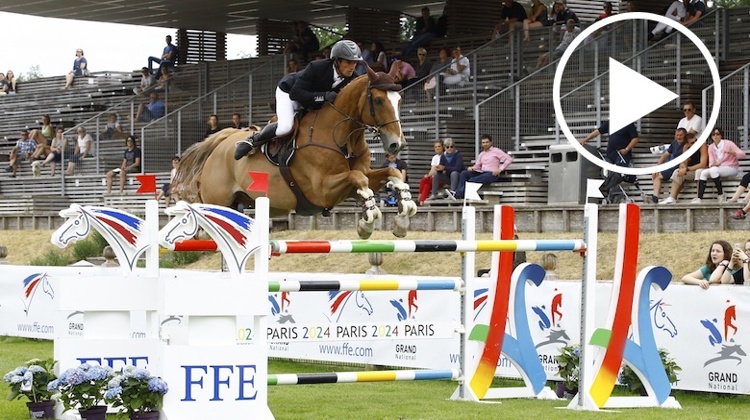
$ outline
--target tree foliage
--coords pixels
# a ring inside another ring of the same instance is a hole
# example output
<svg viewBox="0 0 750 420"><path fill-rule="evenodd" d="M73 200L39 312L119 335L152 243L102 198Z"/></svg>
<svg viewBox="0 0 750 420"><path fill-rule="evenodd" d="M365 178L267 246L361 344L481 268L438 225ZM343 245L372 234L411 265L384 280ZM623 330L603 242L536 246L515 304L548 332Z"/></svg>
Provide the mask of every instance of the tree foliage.
<svg viewBox="0 0 750 420"><path fill-rule="evenodd" d="M24 73L20 73L17 77L18 81L22 82L34 80L41 78L43 75L40 70L40 65L33 65L29 67L28 72Z"/></svg>

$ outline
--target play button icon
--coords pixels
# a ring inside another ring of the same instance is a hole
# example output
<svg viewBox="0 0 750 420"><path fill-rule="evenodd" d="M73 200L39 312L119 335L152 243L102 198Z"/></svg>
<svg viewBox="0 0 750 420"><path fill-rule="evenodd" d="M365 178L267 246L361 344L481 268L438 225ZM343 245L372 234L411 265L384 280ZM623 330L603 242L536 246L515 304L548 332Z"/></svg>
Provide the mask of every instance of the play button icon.
<svg viewBox="0 0 750 420"><path fill-rule="evenodd" d="M610 132L614 132L638 120L651 112L676 99L678 95L645 77L610 57L609 64L610 119Z"/></svg>

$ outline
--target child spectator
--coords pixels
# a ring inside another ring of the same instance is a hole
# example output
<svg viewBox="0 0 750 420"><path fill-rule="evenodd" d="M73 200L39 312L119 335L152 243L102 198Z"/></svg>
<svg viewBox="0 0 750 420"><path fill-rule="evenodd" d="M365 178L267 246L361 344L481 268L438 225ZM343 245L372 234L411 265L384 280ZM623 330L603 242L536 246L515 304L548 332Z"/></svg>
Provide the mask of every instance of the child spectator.
<svg viewBox="0 0 750 420"><path fill-rule="evenodd" d="M73 82L75 77L78 77L86 75L87 76L89 72L88 70L86 57L85 59L83 50L79 48L76 51L76 58L74 62L72 70L66 75L66 83L62 90L68 90Z"/></svg>
<svg viewBox="0 0 750 420"><path fill-rule="evenodd" d="M78 136L73 156L69 159L68 167L64 174L67 176L72 176L77 164L81 162L86 158L93 157L90 153L92 149L93 141L92 137L86 133L86 129L81 125L77 130Z"/></svg>
<svg viewBox="0 0 750 420"><path fill-rule="evenodd" d="M18 164L18 160L29 160L36 149L37 144L34 140L30 139L28 130L21 130L21 137L11 151L9 158L9 167L5 170L12 173L11 177L15 178L17 173Z"/></svg>
<svg viewBox="0 0 750 420"><path fill-rule="evenodd" d="M121 138L123 132L121 127L118 121L118 115L115 113L111 113L108 118L108 121L105 126L105 130L101 133L101 139L108 140L116 138Z"/></svg>
<svg viewBox="0 0 750 420"><path fill-rule="evenodd" d="M164 198L166 207L169 207L173 198L176 203L179 199L177 193L171 191L171 185L174 181L178 168L179 168L180 158L179 156L174 156L172 159L172 169L170 175L170 182L163 184L160 192L157 198L158 201Z"/></svg>
<svg viewBox="0 0 750 420"><path fill-rule="evenodd" d="M110 194L115 173L119 173L119 188L120 195L124 194L124 189L127 173L132 172L140 172L141 158L141 150L136 147L136 139L131 135L126 138L126 145L127 147L124 153L124 157L120 167L112 170L106 174L107 194Z"/></svg>

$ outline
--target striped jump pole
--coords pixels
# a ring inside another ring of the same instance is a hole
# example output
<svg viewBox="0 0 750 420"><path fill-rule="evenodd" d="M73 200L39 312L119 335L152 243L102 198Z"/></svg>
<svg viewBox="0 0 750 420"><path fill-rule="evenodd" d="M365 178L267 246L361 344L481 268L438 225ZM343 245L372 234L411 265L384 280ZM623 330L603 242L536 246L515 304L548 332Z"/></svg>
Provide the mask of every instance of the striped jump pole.
<svg viewBox="0 0 750 420"><path fill-rule="evenodd" d="M269 292L289 292L322 291L383 291L406 290L447 290L460 291L463 282L459 279L435 279L427 280L405 279L385 279L383 280L334 280L312 281L288 280L277 281L273 280L269 280Z"/></svg>
<svg viewBox="0 0 750 420"><path fill-rule="evenodd" d="M386 253L401 252L487 252L496 251L500 252L535 251L579 251L585 249L585 242L581 240L478 240L474 241L462 240L423 240L415 241L405 240L383 241L304 241L276 240L271 242L272 252L278 254L291 254L358 253L382 252Z"/></svg>
<svg viewBox="0 0 750 420"><path fill-rule="evenodd" d="M412 370L378 371L342 372L303 374L268 374L267 385L271 386L276 385L297 385L320 384L343 383L374 382L407 381L430 380L458 380L461 372L457 369L451 369L447 370Z"/></svg>
<svg viewBox="0 0 750 420"><path fill-rule="evenodd" d="M205 240L191 239L174 243L171 247L165 248L169 251L176 252L213 252L217 251L217 243L213 240Z"/></svg>

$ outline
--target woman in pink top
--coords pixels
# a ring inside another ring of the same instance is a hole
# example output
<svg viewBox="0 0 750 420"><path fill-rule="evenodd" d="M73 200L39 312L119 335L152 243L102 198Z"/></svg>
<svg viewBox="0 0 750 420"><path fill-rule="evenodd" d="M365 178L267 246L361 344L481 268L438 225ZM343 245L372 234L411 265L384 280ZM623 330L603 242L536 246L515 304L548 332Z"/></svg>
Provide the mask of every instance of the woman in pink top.
<svg viewBox="0 0 750 420"><path fill-rule="evenodd" d="M745 152L742 150L732 141L723 139L723 131L717 127L713 129L711 137L713 141L708 147L709 157L709 167L701 170L695 175L698 180L698 197L692 200L693 203L700 203L705 191L708 178L710 177L716 186L719 202L725 201L721 180L721 177L735 177L740 172L738 160L746 156Z"/></svg>

